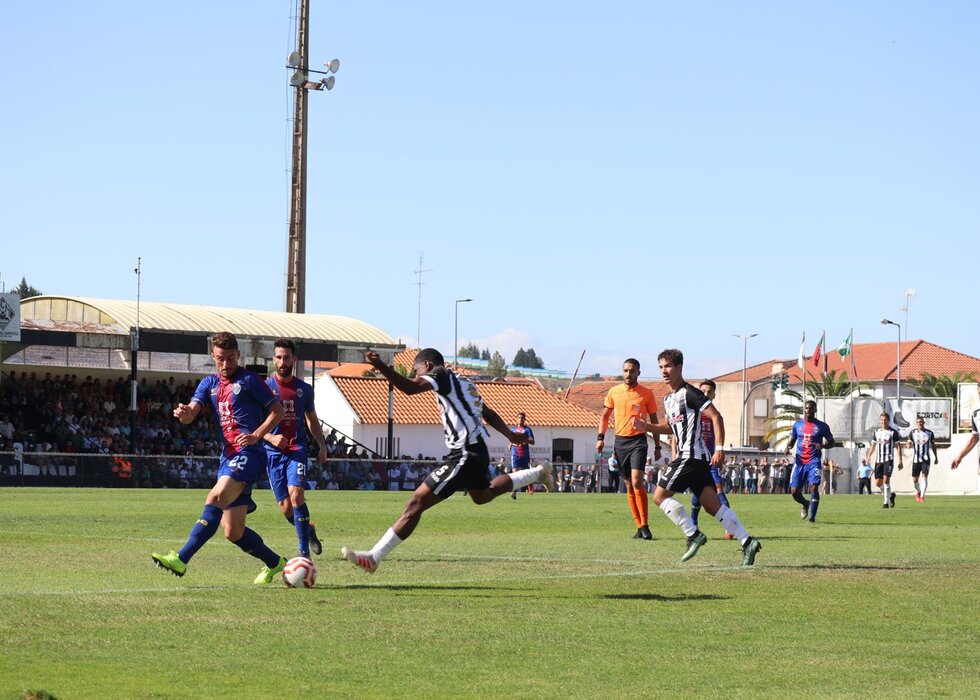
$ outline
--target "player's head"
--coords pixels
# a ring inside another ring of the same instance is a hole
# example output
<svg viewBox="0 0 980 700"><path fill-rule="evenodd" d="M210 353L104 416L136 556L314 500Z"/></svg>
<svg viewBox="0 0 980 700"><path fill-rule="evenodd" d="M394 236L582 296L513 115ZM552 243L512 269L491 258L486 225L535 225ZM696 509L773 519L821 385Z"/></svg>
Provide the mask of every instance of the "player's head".
<svg viewBox="0 0 980 700"><path fill-rule="evenodd" d="M220 377L229 378L237 371L240 356L237 339L231 332L218 332L211 337L211 355L216 367L217 373Z"/></svg>
<svg viewBox="0 0 980 700"><path fill-rule="evenodd" d="M813 400L807 400L804 405L804 417L807 421L811 421L814 419L816 412L816 402Z"/></svg>
<svg viewBox="0 0 980 700"><path fill-rule="evenodd" d="M636 386L640 373L640 362L634 358L628 358L623 362L622 373L624 382L629 386Z"/></svg>
<svg viewBox="0 0 980 700"><path fill-rule="evenodd" d="M921 416L917 416L916 421L916 426L919 430L923 430L924 428L924 418Z"/></svg>
<svg viewBox="0 0 980 700"><path fill-rule="evenodd" d="M523 426L525 425L526 421L526 414L523 412L519 412L517 415L518 425Z"/></svg>
<svg viewBox="0 0 980 700"><path fill-rule="evenodd" d="M662 376L665 382L673 386L681 382L682 378L683 354L679 349L670 348L662 351L658 356L658 361Z"/></svg>
<svg viewBox="0 0 980 700"><path fill-rule="evenodd" d="M273 359L276 367L276 372L279 377L286 378L292 376L293 370L297 355L295 343L291 339L281 338L274 342L274 355Z"/></svg>
<svg viewBox="0 0 980 700"><path fill-rule="evenodd" d="M889 428L890 418L888 412L882 412L879 417L880 426L883 428Z"/></svg>
<svg viewBox="0 0 980 700"><path fill-rule="evenodd" d="M441 353L437 350L433 348L426 348L419 351L413 364L413 369L416 375L419 376L426 374L434 367L444 366L444 359Z"/></svg>
<svg viewBox="0 0 980 700"><path fill-rule="evenodd" d="M706 380L701 381L699 385L700 390L704 393L707 398L713 400L715 397L716 385L714 381L709 379L704 379Z"/></svg>

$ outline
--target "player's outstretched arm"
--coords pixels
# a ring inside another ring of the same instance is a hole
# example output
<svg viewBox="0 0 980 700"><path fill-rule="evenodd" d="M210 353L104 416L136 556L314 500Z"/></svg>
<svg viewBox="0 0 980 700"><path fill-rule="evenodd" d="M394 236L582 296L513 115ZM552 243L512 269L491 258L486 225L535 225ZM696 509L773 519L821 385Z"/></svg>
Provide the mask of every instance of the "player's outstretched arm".
<svg viewBox="0 0 980 700"><path fill-rule="evenodd" d="M507 424L494 410L484 403L483 407L482 416L485 422L507 438L512 444L527 444L527 434L513 432Z"/></svg>
<svg viewBox="0 0 980 700"><path fill-rule="evenodd" d="M400 374L392 367L388 365L381 359L379 354L373 351L367 351L364 355L365 361L377 370L396 388L406 394L410 395L432 390L432 384L426 380L418 377L411 379Z"/></svg>
<svg viewBox="0 0 980 700"><path fill-rule="evenodd" d="M980 439L980 435L973 433L968 442L958 456L951 462L951 469L956 469L969 452L974 448Z"/></svg>

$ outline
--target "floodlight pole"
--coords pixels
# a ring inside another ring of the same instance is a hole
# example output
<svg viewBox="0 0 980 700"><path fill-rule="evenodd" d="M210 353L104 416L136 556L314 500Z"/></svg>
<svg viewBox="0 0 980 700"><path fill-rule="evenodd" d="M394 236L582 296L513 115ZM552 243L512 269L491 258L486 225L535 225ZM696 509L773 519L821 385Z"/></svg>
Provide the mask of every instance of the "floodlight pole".
<svg viewBox="0 0 980 700"><path fill-rule="evenodd" d="M307 162L307 145L306 141L308 96L305 86L301 83L294 86L294 106L290 211L288 243L285 311L292 313L305 313L306 224ZM305 73L308 69L307 46L308 42L309 0L300 0L297 36L298 70Z"/></svg>
<svg viewBox="0 0 980 700"><path fill-rule="evenodd" d="M743 340L743 359L742 382L742 404L740 416L740 446L745 448L747 440L745 433L745 417L746 399L746 376L747 354L747 340L757 336L757 332L752 334L733 334L734 336Z"/></svg>

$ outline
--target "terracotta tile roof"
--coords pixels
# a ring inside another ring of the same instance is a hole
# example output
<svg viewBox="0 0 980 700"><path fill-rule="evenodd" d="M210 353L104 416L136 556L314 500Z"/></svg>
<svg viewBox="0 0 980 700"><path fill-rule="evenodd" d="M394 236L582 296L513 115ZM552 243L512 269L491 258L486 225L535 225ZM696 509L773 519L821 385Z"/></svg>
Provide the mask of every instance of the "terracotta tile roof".
<svg viewBox="0 0 980 700"><path fill-rule="evenodd" d="M529 425L544 425L562 427L595 427L598 423L599 415L574 403L564 401L560 396L549 392L534 383L475 381L482 397L508 424L516 422L516 413L525 411ZM362 422L369 424L387 424L388 384L383 378L330 376ZM440 424L437 407L432 395L427 392L409 396L396 390L394 394L394 422L398 424Z"/></svg>
<svg viewBox="0 0 980 700"><path fill-rule="evenodd" d="M866 381L886 381L895 379L897 364L897 352L901 353L901 375L903 379L915 379L926 373L937 375L949 375L957 372L972 373L980 378L980 359L922 340L900 342L900 352L897 348L898 342L861 343L853 346L854 363L858 379ZM797 359L773 360L746 368L746 381L754 381L771 376L773 365L781 365L792 382L800 383L801 372L797 365ZM832 349L826 356L826 363L821 359L818 368L806 357L806 371L809 379L825 370L847 371L849 367L849 358L843 358ZM741 381L741 369L714 378L718 382Z"/></svg>
<svg viewBox="0 0 980 700"><path fill-rule="evenodd" d="M599 414L603 411L603 402L609 390L613 387L622 382L622 378L595 382L586 382L573 386L569 392L568 401L579 405ZM662 407L664 398L669 391L669 386L663 381L639 382L653 391L658 407ZM698 380L691 380L686 380L696 385Z"/></svg>

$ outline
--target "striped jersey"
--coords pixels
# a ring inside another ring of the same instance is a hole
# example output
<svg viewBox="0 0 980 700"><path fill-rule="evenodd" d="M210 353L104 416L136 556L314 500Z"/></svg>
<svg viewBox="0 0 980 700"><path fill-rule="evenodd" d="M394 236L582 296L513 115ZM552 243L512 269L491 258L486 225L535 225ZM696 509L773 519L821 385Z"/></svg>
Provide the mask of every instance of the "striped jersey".
<svg viewBox="0 0 980 700"><path fill-rule="evenodd" d="M871 441L875 446L875 463L878 464L895 460L894 459L895 446L900 442L900 436L896 430L889 428L878 428L872 433Z"/></svg>
<svg viewBox="0 0 980 700"><path fill-rule="evenodd" d="M268 407L277 399L258 375L239 367L229 380L216 374L207 376L201 380L191 400L205 406L210 404L218 419L225 446L224 453L226 457L231 457L243 449L234 442L238 435L253 432L264 422L268 414Z"/></svg>
<svg viewBox="0 0 980 700"><path fill-rule="evenodd" d="M916 428L909 432L908 438L912 445L913 453L913 463L930 463L930 454L934 441L934 432L927 428L920 430Z"/></svg>
<svg viewBox="0 0 980 700"><path fill-rule="evenodd" d="M803 465L821 464L822 446L825 442L834 442L833 436L828 425L822 421L818 420L808 421L801 419L793 424L791 440L796 439L796 463Z"/></svg>
<svg viewBox="0 0 980 700"><path fill-rule="evenodd" d="M437 366L428 374L421 377L430 383L435 391L445 435L445 441L448 448L457 449L477 443L479 439L489 437L482 421L483 401L476 387L473 383L442 366Z"/></svg>
<svg viewBox="0 0 980 700"><path fill-rule="evenodd" d="M306 413L314 410L314 398L313 387L307 383L295 377L291 377L289 381L283 382L276 373L266 380L266 384L279 400L284 410L283 419L270 433L282 435L288 439L287 447L280 451L288 453L308 450L308 442L305 418ZM270 453L279 451L266 441L265 446Z"/></svg>
<svg viewBox="0 0 980 700"><path fill-rule="evenodd" d="M703 411L713 403L701 391L690 384L686 383L675 391L666 395L664 402L665 417L672 431L677 448L676 457L680 459L691 459L710 460L712 453L708 451L704 439L702 423Z"/></svg>
<svg viewBox="0 0 980 700"><path fill-rule="evenodd" d="M980 409L976 409L973 413L971 417L971 421L972 431L973 434L980 434Z"/></svg>

